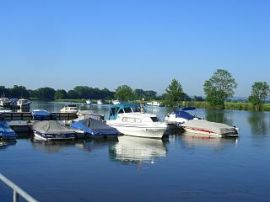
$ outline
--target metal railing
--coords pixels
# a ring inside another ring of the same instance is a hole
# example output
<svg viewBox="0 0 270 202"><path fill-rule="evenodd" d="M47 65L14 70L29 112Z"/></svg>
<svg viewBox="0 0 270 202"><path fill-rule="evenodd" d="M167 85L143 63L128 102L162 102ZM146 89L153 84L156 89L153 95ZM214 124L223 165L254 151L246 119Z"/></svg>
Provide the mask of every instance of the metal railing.
<svg viewBox="0 0 270 202"><path fill-rule="evenodd" d="M0 173L0 180L8 186L13 190L13 202L18 202L19 196L20 196L26 200L28 202L38 202L37 200L32 197L15 184Z"/></svg>

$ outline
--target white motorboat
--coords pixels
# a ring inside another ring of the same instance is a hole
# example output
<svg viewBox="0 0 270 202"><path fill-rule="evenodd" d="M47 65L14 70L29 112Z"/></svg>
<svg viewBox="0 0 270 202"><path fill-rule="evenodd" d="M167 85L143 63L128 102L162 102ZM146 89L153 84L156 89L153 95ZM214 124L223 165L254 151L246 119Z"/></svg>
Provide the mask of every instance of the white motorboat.
<svg viewBox="0 0 270 202"><path fill-rule="evenodd" d="M120 104L120 101L118 100L112 100L112 104L115 105Z"/></svg>
<svg viewBox="0 0 270 202"><path fill-rule="evenodd" d="M100 105L104 104L103 103L102 100L97 100L97 104Z"/></svg>
<svg viewBox="0 0 270 202"><path fill-rule="evenodd" d="M89 98L87 101L86 99L86 104L89 105L91 104L91 100Z"/></svg>
<svg viewBox="0 0 270 202"><path fill-rule="evenodd" d="M211 138L218 137L238 137L238 130L236 127L227 125L227 124L212 122L205 120L191 120L187 122L182 124L182 128L183 127L185 131L195 134L199 136Z"/></svg>
<svg viewBox="0 0 270 202"><path fill-rule="evenodd" d="M121 133L125 135L135 136L140 137L157 138L161 138L165 136L165 132L167 129L167 124L164 122L160 122L157 117L157 116L153 114L143 113L139 108L134 105L128 104L118 104L120 105L115 105L111 107L110 115L109 119L105 122L110 126L115 128Z"/></svg>
<svg viewBox="0 0 270 202"><path fill-rule="evenodd" d="M76 105L74 104L70 104L65 106L61 109L60 108L60 112L63 113L77 113L78 111L78 109Z"/></svg>
<svg viewBox="0 0 270 202"><path fill-rule="evenodd" d="M0 100L0 106L3 107L9 107L11 103L10 99L9 99L5 97L1 97Z"/></svg>
<svg viewBox="0 0 270 202"><path fill-rule="evenodd" d="M17 104L17 105L19 108L23 108L30 107L30 105L32 102L30 100L26 99L18 99Z"/></svg>

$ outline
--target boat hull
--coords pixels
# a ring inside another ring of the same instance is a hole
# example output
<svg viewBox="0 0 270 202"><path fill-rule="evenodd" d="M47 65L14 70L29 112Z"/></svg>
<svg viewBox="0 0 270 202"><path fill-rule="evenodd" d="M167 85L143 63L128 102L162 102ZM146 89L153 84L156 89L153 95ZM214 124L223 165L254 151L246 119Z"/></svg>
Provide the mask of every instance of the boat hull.
<svg viewBox="0 0 270 202"><path fill-rule="evenodd" d="M34 131L34 136L35 140L40 141L59 141L74 140L75 138L75 134L49 134L51 135L47 134L41 133L37 131Z"/></svg>
<svg viewBox="0 0 270 202"><path fill-rule="evenodd" d="M188 127L184 127L184 130L189 133L192 134L194 134L194 136L197 136L209 138L213 138L230 137L238 137L238 134L236 133L232 133L222 134L214 133L214 132L203 129L193 128Z"/></svg>
<svg viewBox="0 0 270 202"><path fill-rule="evenodd" d="M121 134L131 136L138 137L151 138L155 138L160 139L164 136L166 129L167 128L145 127L130 126L126 125L122 126L122 125L111 124L107 123L112 127L113 127L118 130Z"/></svg>

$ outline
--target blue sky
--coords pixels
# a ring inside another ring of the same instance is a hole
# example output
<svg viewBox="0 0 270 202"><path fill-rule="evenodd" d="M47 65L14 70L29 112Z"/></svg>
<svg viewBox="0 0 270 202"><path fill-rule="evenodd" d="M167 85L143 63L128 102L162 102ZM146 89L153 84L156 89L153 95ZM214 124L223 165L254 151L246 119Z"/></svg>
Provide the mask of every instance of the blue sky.
<svg viewBox="0 0 270 202"><path fill-rule="evenodd" d="M157 91L162 94L173 78L179 80L185 92L191 95L203 95L203 83L219 68L223 68L232 73L238 84L235 96L248 96L252 85L254 81L263 81L270 82L270 1L255 0L251 1L245 0L190 0L186 1L158 0L84 0L50 0L16 1L0 1L0 85L11 86L15 84L23 85L29 88L36 88L46 86L57 88L71 89L76 85L87 85L101 88L106 87L113 90L119 85L126 84L134 88L140 88Z"/></svg>

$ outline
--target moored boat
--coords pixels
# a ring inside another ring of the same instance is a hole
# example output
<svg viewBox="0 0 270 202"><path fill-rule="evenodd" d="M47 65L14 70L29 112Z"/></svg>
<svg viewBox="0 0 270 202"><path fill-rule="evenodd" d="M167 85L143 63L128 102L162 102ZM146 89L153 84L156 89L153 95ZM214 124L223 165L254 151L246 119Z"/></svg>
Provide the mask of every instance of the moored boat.
<svg viewBox="0 0 270 202"><path fill-rule="evenodd" d="M0 100L0 106L3 107L10 107L11 102L9 98L3 97L1 97Z"/></svg>
<svg viewBox="0 0 270 202"><path fill-rule="evenodd" d="M91 100L89 99L87 99L86 102L86 104L90 105L91 104Z"/></svg>
<svg viewBox="0 0 270 202"><path fill-rule="evenodd" d="M97 104L100 105L104 104L103 103L103 101L101 100L97 100Z"/></svg>
<svg viewBox="0 0 270 202"><path fill-rule="evenodd" d="M196 134L200 136L212 138L215 137L238 137L238 130L236 127L227 125L227 124L212 122L204 120L191 120L181 125L185 131L190 132Z"/></svg>
<svg viewBox="0 0 270 202"><path fill-rule="evenodd" d="M19 108L23 108L30 107L30 105L32 102L30 100L26 99L18 99L17 104L17 105Z"/></svg>
<svg viewBox="0 0 270 202"><path fill-rule="evenodd" d="M161 138L165 136L165 132L167 129L167 124L164 122L160 122L157 116L153 114L145 113L143 113L137 105L125 104L119 104L111 107L110 116L109 120L105 122L110 126L115 128L121 133L125 135L135 136L140 137L157 138Z"/></svg>
<svg viewBox="0 0 270 202"><path fill-rule="evenodd" d="M187 122L188 121L196 119L201 119L196 116L189 113L188 111L195 110L195 108L191 107L187 107L189 108L182 108L174 110L173 112L169 114L165 117L165 121L169 124L176 125L177 127L181 127L182 124Z"/></svg>
<svg viewBox="0 0 270 202"><path fill-rule="evenodd" d="M120 101L118 100L112 100L112 104L115 105L120 104Z"/></svg>
<svg viewBox="0 0 270 202"><path fill-rule="evenodd" d="M12 141L16 140L16 134L10 127L7 123L6 121L0 121L0 140L8 141L12 140L10 141L14 140Z"/></svg>
<svg viewBox="0 0 270 202"><path fill-rule="evenodd" d="M85 137L101 137L108 138L117 137L119 133L116 129L107 125L104 121L91 118L84 118L86 119L76 120L75 120L72 122L70 127L75 130L76 130L77 133L81 133L85 135Z"/></svg>
<svg viewBox="0 0 270 202"><path fill-rule="evenodd" d="M46 110L40 109L36 109L32 111L32 115L34 120L49 120L51 116L51 113Z"/></svg>
<svg viewBox="0 0 270 202"><path fill-rule="evenodd" d="M61 110L60 108L60 112L63 113L77 113L78 111L77 105L73 104L71 104L64 106Z"/></svg>
<svg viewBox="0 0 270 202"><path fill-rule="evenodd" d="M32 128L34 133L34 136L35 140L42 141L48 141L67 140L74 140L75 138L75 131L71 129L66 127L59 122L57 121L52 120L48 121L38 121L35 123L34 123Z"/></svg>

